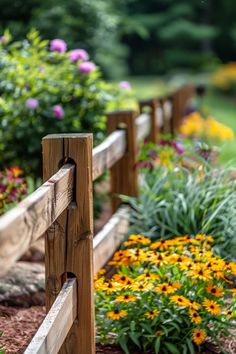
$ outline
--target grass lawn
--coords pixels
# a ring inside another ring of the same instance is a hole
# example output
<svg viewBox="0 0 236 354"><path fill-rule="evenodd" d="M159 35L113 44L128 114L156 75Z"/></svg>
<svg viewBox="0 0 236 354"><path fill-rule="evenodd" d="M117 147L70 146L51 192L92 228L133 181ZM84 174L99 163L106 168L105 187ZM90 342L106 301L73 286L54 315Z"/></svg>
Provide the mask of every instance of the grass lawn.
<svg viewBox="0 0 236 354"><path fill-rule="evenodd" d="M204 109L215 118L224 124L230 126L233 130L236 137L236 97L234 101L232 98L220 95L208 90L203 102ZM152 77L145 76L143 77L131 77L127 79L131 84L133 88L138 99L148 98L153 97L167 93L170 89L170 85L163 80L159 77L150 76ZM231 164L236 166L236 139L232 141L229 141L219 145L220 150L219 159L220 162L226 164ZM200 82L204 80L195 79L197 80L192 80L192 82Z"/></svg>

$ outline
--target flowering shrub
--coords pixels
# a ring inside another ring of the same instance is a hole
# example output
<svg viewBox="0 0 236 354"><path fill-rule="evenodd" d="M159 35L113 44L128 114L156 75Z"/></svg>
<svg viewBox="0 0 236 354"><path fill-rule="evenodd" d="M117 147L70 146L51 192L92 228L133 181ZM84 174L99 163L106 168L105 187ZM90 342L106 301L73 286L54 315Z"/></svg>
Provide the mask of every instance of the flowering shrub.
<svg viewBox="0 0 236 354"><path fill-rule="evenodd" d="M236 308L236 289L232 279L236 274L236 264L215 256L211 250L212 237L199 234L195 237L185 236L176 237L171 240L161 240L153 243L141 235L131 235L124 244L125 248L116 252L110 264L115 267L115 273L111 279L106 279L103 271L98 274L95 280L96 296L96 307L97 341L104 343L117 343L121 346L125 353L129 353L129 347L135 346L143 350L153 349L155 352L180 354L185 353L195 353L195 347L199 347L209 338L217 343L220 335L230 336L230 329L235 326Z"/></svg>
<svg viewBox="0 0 236 354"><path fill-rule="evenodd" d="M27 190L26 186L26 182L24 178L22 176L21 178L22 170L17 167L11 167L4 170L5 171L0 171L0 215L2 214L17 202L19 202L25 195Z"/></svg>
<svg viewBox="0 0 236 354"><path fill-rule="evenodd" d="M55 39L50 42L41 40L37 32L31 31L25 41L9 44L9 35L4 36L4 41L0 41L0 160L3 167L13 163L21 166L27 174L40 175L41 159L41 138L50 133L93 132L95 145L105 137L105 111L117 103L121 108L127 89L119 86L115 87L103 81L98 67L89 59L89 55L85 50L80 48L68 51L66 43L61 39Z"/></svg>
<svg viewBox="0 0 236 354"><path fill-rule="evenodd" d="M232 129L220 123L213 118L209 117L205 119L199 112L194 112L188 115L183 123L180 128L180 133L185 136L201 138L202 140L211 141L218 140L222 141L234 139L234 134Z"/></svg>
<svg viewBox="0 0 236 354"><path fill-rule="evenodd" d="M211 80L212 85L218 90L222 92L233 94L235 94L236 92L236 62L232 62L223 65L212 75Z"/></svg>

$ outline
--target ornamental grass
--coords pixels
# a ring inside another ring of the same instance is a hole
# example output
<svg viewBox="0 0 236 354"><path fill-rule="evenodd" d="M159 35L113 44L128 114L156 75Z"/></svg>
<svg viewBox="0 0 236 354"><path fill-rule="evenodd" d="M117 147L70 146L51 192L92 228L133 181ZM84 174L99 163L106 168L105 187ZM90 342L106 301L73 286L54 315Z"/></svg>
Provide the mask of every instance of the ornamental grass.
<svg viewBox="0 0 236 354"><path fill-rule="evenodd" d="M219 341L220 336L231 336L231 330L235 327L236 311L235 284L233 280L236 275L236 264L225 260L213 254L211 247L214 237L201 234L194 236L181 236L168 240L161 240L154 242L141 235L130 235L124 244L124 248L116 252L110 264L116 270L112 277L107 278L104 270L100 271L95 278L96 304L97 341L104 344L119 344L126 354L135 347L141 349L144 353L149 350L155 352L180 354L187 353L195 353L196 349L200 350L205 341L211 340L220 346Z"/></svg>

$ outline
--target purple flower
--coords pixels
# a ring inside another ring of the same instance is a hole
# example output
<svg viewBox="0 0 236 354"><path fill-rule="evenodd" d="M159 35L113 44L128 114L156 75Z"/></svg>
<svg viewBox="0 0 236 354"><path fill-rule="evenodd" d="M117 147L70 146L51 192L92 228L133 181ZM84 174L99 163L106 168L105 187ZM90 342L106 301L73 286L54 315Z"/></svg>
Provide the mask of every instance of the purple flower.
<svg viewBox="0 0 236 354"><path fill-rule="evenodd" d="M180 155L184 153L185 149L183 145L181 143L174 141L172 141L171 144L175 149L177 153L178 154Z"/></svg>
<svg viewBox="0 0 236 354"><path fill-rule="evenodd" d="M73 50L69 53L68 58L73 62L77 62L79 60L87 61L89 58L89 56L87 52L83 49L77 49Z"/></svg>
<svg viewBox="0 0 236 354"><path fill-rule="evenodd" d="M60 105L57 105L53 106L53 111L55 118L59 120L63 118L65 114L64 113L63 107Z"/></svg>
<svg viewBox="0 0 236 354"><path fill-rule="evenodd" d="M3 34L1 37L0 35L0 41L1 43L5 43L6 42L6 38Z"/></svg>
<svg viewBox="0 0 236 354"><path fill-rule="evenodd" d="M30 110L36 110L34 109L38 108L39 104L39 101L36 99L32 98L28 98L25 103L26 108L28 108Z"/></svg>
<svg viewBox="0 0 236 354"><path fill-rule="evenodd" d="M61 53L65 53L67 49L67 45L65 41L61 39L55 39L50 42L50 49L51 51L55 51Z"/></svg>
<svg viewBox="0 0 236 354"><path fill-rule="evenodd" d="M124 89L125 90L131 90L132 88L129 82L127 81L121 81L119 84L120 88Z"/></svg>
<svg viewBox="0 0 236 354"><path fill-rule="evenodd" d="M79 66L80 73L81 72L87 74L88 74L96 69L96 67L94 63L89 61L84 61L86 62L82 62Z"/></svg>

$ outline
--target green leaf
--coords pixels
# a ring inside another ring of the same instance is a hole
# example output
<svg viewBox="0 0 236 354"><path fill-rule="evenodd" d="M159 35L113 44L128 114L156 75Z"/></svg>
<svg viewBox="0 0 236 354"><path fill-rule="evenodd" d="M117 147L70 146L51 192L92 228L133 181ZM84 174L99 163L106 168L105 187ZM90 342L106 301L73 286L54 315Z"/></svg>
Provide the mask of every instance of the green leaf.
<svg viewBox="0 0 236 354"><path fill-rule="evenodd" d="M129 336L134 343L135 344L141 349L141 346L139 340L139 334L135 332L131 332L130 331Z"/></svg>
<svg viewBox="0 0 236 354"><path fill-rule="evenodd" d="M160 349L161 338L159 336L155 341L154 347L155 351L155 354L158 354Z"/></svg>
<svg viewBox="0 0 236 354"><path fill-rule="evenodd" d="M126 354L130 354L130 353L127 346L127 337L122 334L118 337L118 342L121 347L125 353Z"/></svg>
<svg viewBox="0 0 236 354"><path fill-rule="evenodd" d="M188 338L186 339L189 350L191 354L195 354L195 352L193 344L190 338Z"/></svg>
<svg viewBox="0 0 236 354"><path fill-rule="evenodd" d="M171 343L169 342L165 342L164 344L169 351L174 354L180 354L180 353L177 347Z"/></svg>

